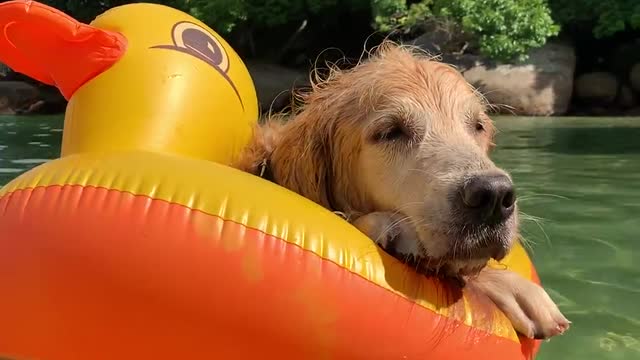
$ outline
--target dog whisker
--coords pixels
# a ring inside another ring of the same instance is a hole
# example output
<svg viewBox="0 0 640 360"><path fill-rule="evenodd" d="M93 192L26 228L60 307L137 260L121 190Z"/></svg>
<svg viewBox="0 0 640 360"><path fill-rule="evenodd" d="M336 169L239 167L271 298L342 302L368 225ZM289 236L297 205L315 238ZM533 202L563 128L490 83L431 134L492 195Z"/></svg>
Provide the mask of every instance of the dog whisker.
<svg viewBox="0 0 640 360"><path fill-rule="evenodd" d="M537 193L535 194L526 195L522 196L519 196L519 201L534 199L543 198L555 198L565 200L570 200L570 198L561 195L555 194Z"/></svg>
<svg viewBox="0 0 640 360"><path fill-rule="evenodd" d="M380 235L375 241L377 243L381 242L381 237L383 236L387 236L389 232L399 225L403 222L408 220L412 220L409 218L411 217L405 216L393 222L383 229Z"/></svg>
<svg viewBox="0 0 640 360"><path fill-rule="evenodd" d="M542 223L546 220L545 219L529 215L522 213L521 217L523 221L528 221L533 222L542 233L544 237L545 241L548 246L551 246L551 239L548 234L544 228ZM534 244L533 240L529 238L523 240L523 244L526 248L528 246L527 250L533 251L532 245ZM521 231L526 232L524 229Z"/></svg>

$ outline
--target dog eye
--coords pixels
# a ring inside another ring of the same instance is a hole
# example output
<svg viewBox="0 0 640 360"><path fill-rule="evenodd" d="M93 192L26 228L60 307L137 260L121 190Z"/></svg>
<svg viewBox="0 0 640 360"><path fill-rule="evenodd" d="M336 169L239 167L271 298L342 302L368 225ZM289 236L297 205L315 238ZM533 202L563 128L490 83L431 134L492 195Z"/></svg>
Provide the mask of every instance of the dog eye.
<svg viewBox="0 0 640 360"><path fill-rule="evenodd" d="M401 139L406 137L406 133L403 127L399 125L394 125L384 129L375 133L372 139L377 142L390 142Z"/></svg>
<svg viewBox="0 0 640 360"><path fill-rule="evenodd" d="M476 122L475 126L475 130L479 132L484 131L485 129L485 128L482 122L478 121L479 122Z"/></svg>

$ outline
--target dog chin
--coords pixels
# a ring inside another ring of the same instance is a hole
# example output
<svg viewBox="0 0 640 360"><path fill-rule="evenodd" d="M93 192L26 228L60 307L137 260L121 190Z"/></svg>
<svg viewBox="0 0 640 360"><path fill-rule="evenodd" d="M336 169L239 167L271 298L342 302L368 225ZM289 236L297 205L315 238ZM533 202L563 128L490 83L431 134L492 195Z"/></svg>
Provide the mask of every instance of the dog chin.
<svg viewBox="0 0 640 360"><path fill-rule="evenodd" d="M431 232L430 242L423 242L423 264L438 273L444 273L452 276L459 275L473 275L478 273L488 262L492 258L498 261L502 260L511 249L513 234L510 227L505 224L503 226L488 228L469 229L469 227L459 227L462 231L451 231L452 227L446 232ZM440 244L440 246L433 245Z"/></svg>
<svg viewBox="0 0 640 360"><path fill-rule="evenodd" d="M405 258L404 261L422 273L429 276L436 276L441 278L460 279L464 277L472 277L478 274L487 264L490 258L478 258L461 260L449 258L436 258L424 256L422 257L415 257Z"/></svg>
<svg viewBox="0 0 640 360"><path fill-rule="evenodd" d="M478 259L456 260L451 260L447 262L444 267L444 272L451 276L469 276L471 277L477 275L486 265L490 258L476 258Z"/></svg>

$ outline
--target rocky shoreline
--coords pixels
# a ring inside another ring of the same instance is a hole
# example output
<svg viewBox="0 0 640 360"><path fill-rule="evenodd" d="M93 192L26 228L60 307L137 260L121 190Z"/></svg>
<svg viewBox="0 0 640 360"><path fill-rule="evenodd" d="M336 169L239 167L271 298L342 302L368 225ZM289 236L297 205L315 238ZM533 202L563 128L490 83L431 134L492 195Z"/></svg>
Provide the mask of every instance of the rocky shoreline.
<svg viewBox="0 0 640 360"><path fill-rule="evenodd" d="M530 52L529 57L525 62L508 64L498 63L474 54L442 53L437 34L426 34L408 42L440 57L441 61L454 65L472 85L479 89L493 106L495 113L529 116L640 116L640 40L620 46L621 51L612 52L610 58L601 61L615 66L595 66L578 69L579 58L573 46L568 42L554 41ZM66 101L56 89L33 81L4 67L0 69L0 114L47 114L64 113ZM254 80L262 112L283 110L290 104L292 91L309 86L308 68L293 68L270 62L249 59L246 63Z"/></svg>
<svg viewBox="0 0 640 360"><path fill-rule="evenodd" d="M502 64L474 54L441 53L441 48L434 36L423 35L409 43L438 56L440 60L456 67L471 84L484 94L496 113L527 116L640 116L640 40L620 47L631 47L638 56L635 62L628 58L621 62L615 57L626 56L624 51L612 52L608 65L596 67L583 66L578 68L579 58L570 42L554 41L530 52L528 59L523 63ZM308 86L308 70L288 68L273 64L249 63L249 68L255 82L263 111L280 111L289 104L291 90Z"/></svg>
<svg viewBox="0 0 640 360"><path fill-rule="evenodd" d="M0 64L0 115L17 115L40 114L57 114L64 113L66 106L66 100L55 87L45 85L35 81L21 74L10 71L5 65Z"/></svg>

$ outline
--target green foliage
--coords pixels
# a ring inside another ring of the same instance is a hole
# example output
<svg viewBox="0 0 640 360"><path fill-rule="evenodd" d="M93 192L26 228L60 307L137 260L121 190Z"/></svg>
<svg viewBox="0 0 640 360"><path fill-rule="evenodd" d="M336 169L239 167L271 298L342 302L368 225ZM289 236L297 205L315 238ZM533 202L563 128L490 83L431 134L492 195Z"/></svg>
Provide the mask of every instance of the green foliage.
<svg viewBox="0 0 640 360"><path fill-rule="evenodd" d="M84 22L89 22L97 15L110 7L110 1L101 2L89 0L46 0L42 2L48 5L62 10L71 15L75 18Z"/></svg>
<svg viewBox="0 0 640 360"><path fill-rule="evenodd" d="M404 33L410 33L433 16L431 10L432 0L423 0L417 3L413 3L407 6L406 0L371 0L371 8L373 15L375 27L380 31L387 32L398 29Z"/></svg>
<svg viewBox="0 0 640 360"><path fill-rule="evenodd" d="M544 0L454 0L452 1L440 1L438 14L451 16L461 23L463 30L473 35L477 40L482 53L492 58L500 60L510 60L515 56L524 59L528 50L544 45L547 39L558 34L559 28L553 21Z"/></svg>
<svg viewBox="0 0 640 360"><path fill-rule="evenodd" d="M338 0L317 0L313 1L299 0L245 0L244 2L249 21L253 25L258 27L265 28L280 26L292 23L298 23L311 15L316 15L321 14L329 9L335 9L338 5Z"/></svg>
<svg viewBox="0 0 640 360"><path fill-rule="evenodd" d="M426 29L426 24L437 22L452 24L450 32L463 43L471 40L474 49L493 59L502 60L522 59L529 50L543 45L548 38L558 33L559 25L568 26L578 25L587 28L597 37L605 37L630 29L640 29L640 0L144 0L150 2L161 3L187 12L203 21L225 36L239 28L253 32L268 32L276 28L296 29L303 20L315 19L316 29L339 31L340 25L335 19L337 13L369 18L374 29L384 33L393 32L413 36ZM97 15L109 8L131 2L127 0L42 0L50 5L63 10L81 21L89 22ZM274 43L283 40L275 38Z"/></svg>
<svg viewBox="0 0 640 360"><path fill-rule="evenodd" d="M580 1L570 0L551 0L550 5L555 20L562 25L583 25L591 27L593 33L596 38L604 38L629 29L640 29L640 1L636 0L584 0Z"/></svg>
<svg viewBox="0 0 640 360"><path fill-rule="evenodd" d="M529 49L541 46L545 43L547 38L557 34L560 29L554 23L544 0L424 0L408 5L405 0L373 0L374 7L375 23L378 29L382 31L388 31L399 28L406 33L427 20L436 18L452 21L459 24L465 33L472 34L473 38L477 43L481 52L489 57L500 60L510 60L514 57L524 58L526 53Z"/></svg>
<svg viewBox="0 0 640 360"><path fill-rule="evenodd" d="M344 3L338 0L315 0L311 1L303 0L144 0L144 2L158 3L170 6L186 12L206 23L222 34L227 34L239 25L244 24L258 28L269 28L294 23L298 23L311 15L324 15L331 18L331 12L339 6L356 11L362 11L362 5L366 4L369 0L349 0ZM78 19L87 22L92 20L96 16L107 9L116 6L134 2L125 0L104 0L100 1L88 0L40 0L47 4L63 10Z"/></svg>
<svg viewBox="0 0 640 360"><path fill-rule="evenodd" d="M178 0L174 2L173 7L177 8L184 11L197 18L208 25L215 26L216 31L225 34L231 32L239 22L246 21L247 17L245 2L236 0L218 0L214 1L206 0L190 0L182 1Z"/></svg>

